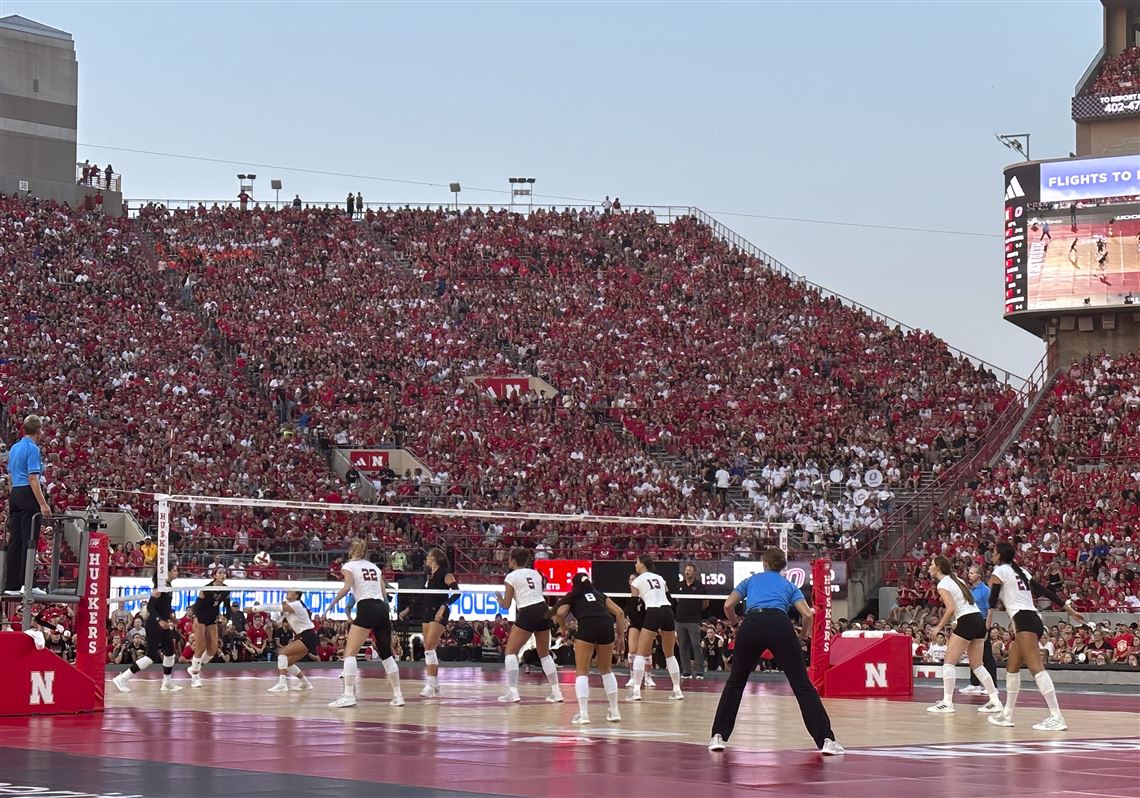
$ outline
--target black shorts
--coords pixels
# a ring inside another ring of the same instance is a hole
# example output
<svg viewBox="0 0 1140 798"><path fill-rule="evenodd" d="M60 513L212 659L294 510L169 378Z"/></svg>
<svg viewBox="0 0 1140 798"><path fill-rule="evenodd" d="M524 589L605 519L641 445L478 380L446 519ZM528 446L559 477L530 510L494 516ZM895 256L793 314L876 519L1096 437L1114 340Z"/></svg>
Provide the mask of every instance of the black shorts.
<svg viewBox="0 0 1140 798"><path fill-rule="evenodd" d="M388 603L380 599L364 599L356 604L356 610L352 625L368 629L376 632L378 637L382 631L390 636L391 623Z"/></svg>
<svg viewBox="0 0 1140 798"><path fill-rule="evenodd" d="M552 623L548 616L548 608L545 602L528 605L520 609L516 613L515 625L528 633L536 633L550 631Z"/></svg>
<svg viewBox="0 0 1140 798"><path fill-rule="evenodd" d="M318 637L315 629L310 628L296 635L294 639L301 640L305 645L308 651L311 656L317 656L318 646Z"/></svg>
<svg viewBox="0 0 1140 798"><path fill-rule="evenodd" d="M445 626L448 623L450 615L450 605L443 604L443 614L441 619L437 620L436 615L439 610L440 605L432 607L424 607L419 612L420 620L422 624L431 623L438 623Z"/></svg>
<svg viewBox="0 0 1140 798"><path fill-rule="evenodd" d="M961 617L956 624L954 628L953 634L964 639L971 641L983 638L987 636L987 632L984 619L980 612L971 612Z"/></svg>
<svg viewBox="0 0 1140 798"><path fill-rule="evenodd" d="M659 607L647 608L645 614L642 628L649 631L656 632L675 632L675 622L672 608L668 606Z"/></svg>
<svg viewBox="0 0 1140 798"><path fill-rule="evenodd" d="M212 626L218 624L218 612L216 611L209 613L204 613L200 615L195 611L194 620L204 626Z"/></svg>
<svg viewBox="0 0 1140 798"><path fill-rule="evenodd" d="M644 615L640 613L636 615L627 615L628 629L631 630L640 631L644 623Z"/></svg>
<svg viewBox="0 0 1140 798"><path fill-rule="evenodd" d="M176 633L174 629L164 629L156 624L146 624L146 654L153 661L158 661L164 656L173 656L175 652L175 645Z"/></svg>
<svg viewBox="0 0 1140 798"><path fill-rule="evenodd" d="M1045 631L1041 617L1038 612L1030 610L1023 610L1016 613L1013 617L1014 628L1017 633L1032 632L1039 638L1043 637Z"/></svg>
<svg viewBox="0 0 1140 798"><path fill-rule="evenodd" d="M609 645L615 642L615 628L612 618L590 617L578 620L577 631L574 639L597 645Z"/></svg>

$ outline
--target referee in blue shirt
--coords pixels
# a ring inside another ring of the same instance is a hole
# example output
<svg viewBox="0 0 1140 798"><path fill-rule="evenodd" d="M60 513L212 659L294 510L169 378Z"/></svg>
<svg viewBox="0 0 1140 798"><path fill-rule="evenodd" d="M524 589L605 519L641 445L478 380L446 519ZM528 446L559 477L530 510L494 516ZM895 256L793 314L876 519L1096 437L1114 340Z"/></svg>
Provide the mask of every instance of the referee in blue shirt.
<svg viewBox="0 0 1140 798"><path fill-rule="evenodd" d="M980 608L989 607L991 589L987 583L982 567L976 564L969 567L968 575L971 591L975 601L975 606ZM996 684L997 670L997 664L993 652L991 639L987 629L987 634L984 640L983 657L983 665ZM963 693L984 695L985 693L977 677L971 671L970 680L970 686L962 690Z"/></svg>
<svg viewBox="0 0 1140 798"><path fill-rule="evenodd" d="M708 746L710 751L723 751L733 730L745 686L765 650L772 652L775 663L784 673L798 702L805 725L823 755L834 755L846 753L836 741L827 713L818 694L808 676L801 647L789 615L793 607L799 611L805 636L810 634L813 612L800 590L780 573L787 565L785 553L779 548L770 546L762 556L766 571L748 577L737 586L725 602L725 614L729 623L737 623L735 605L744 600L747 612L737 632L730 674L719 702L712 728L712 738Z"/></svg>
<svg viewBox="0 0 1140 798"><path fill-rule="evenodd" d="M51 512L39 481L42 470L41 455L38 442L42 428L42 421L38 416L30 415L25 418L23 425L24 436L12 446L9 453L8 468L10 483L8 541L6 549L6 560L5 591L18 591L23 587L27 554L35 545L35 530L33 526L33 518L37 512L45 516L50 516Z"/></svg>

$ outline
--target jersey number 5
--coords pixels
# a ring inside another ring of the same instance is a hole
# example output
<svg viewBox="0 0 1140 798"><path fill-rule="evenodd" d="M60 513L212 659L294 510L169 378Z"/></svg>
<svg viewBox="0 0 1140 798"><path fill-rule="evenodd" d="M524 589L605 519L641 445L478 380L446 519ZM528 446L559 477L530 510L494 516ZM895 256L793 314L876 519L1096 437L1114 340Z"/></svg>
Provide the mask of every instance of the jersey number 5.
<svg viewBox="0 0 1140 798"><path fill-rule="evenodd" d="M535 589L534 581L530 578L528 576L525 580L527 584L530 589Z"/></svg>

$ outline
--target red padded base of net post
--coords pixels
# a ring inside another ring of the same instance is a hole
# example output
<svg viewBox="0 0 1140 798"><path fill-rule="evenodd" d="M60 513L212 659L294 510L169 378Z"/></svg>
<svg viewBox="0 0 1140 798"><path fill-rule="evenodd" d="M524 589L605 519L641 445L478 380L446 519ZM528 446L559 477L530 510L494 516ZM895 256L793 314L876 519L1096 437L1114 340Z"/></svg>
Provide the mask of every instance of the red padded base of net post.
<svg viewBox="0 0 1140 798"><path fill-rule="evenodd" d="M879 632L853 632L837 637L830 643L830 665L824 677L824 694L828 697L912 697L914 693L911 641L907 635Z"/></svg>
<svg viewBox="0 0 1140 798"><path fill-rule="evenodd" d="M0 632L0 662L4 663L4 685L0 692L0 716L58 714L103 711L103 685L101 680L97 683L88 676L47 649L37 649L32 638L23 632Z"/></svg>

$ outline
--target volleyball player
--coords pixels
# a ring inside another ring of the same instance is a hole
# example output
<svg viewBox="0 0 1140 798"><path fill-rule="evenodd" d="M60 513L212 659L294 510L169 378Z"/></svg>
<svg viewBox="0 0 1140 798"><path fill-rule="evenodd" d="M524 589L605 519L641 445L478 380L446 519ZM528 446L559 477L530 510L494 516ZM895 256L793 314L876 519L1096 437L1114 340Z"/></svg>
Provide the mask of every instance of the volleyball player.
<svg viewBox="0 0 1140 798"><path fill-rule="evenodd" d="M660 635L667 670L672 681L673 688L670 696L671 700L680 700L684 698L680 685L680 667L675 655L676 636L674 619L664 578L654 572L654 561L651 555L643 554L634 562L637 575L630 587L631 593L643 601L646 609L642 629L638 637L638 645L633 662L631 691L628 701L641 701L640 686L645 673L647 659L651 659L654 640Z"/></svg>
<svg viewBox="0 0 1140 798"><path fill-rule="evenodd" d="M505 578L505 588L503 593L497 595L500 604L507 609L513 600L516 608L516 618L506 644L505 669L508 689L498 700L503 703L513 703L521 700L518 690L519 664L518 654L533 634L541 666L552 690L545 701L558 704L564 700L559 684L556 664L550 653L550 636L551 624L543 591L544 577L531 567L532 553L525 548L517 547L511 549L508 559L511 570Z"/></svg>
<svg viewBox="0 0 1140 798"><path fill-rule="evenodd" d="M626 601L625 613L628 621L628 636L627 655L630 677L627 683L626 688L633 688L633 676L632 663L633 657L638 648L638 642L645 616L645 605L641 598L632 594ZM643 686L650 689L657 686L651 675L651 662L649 662L644 677ZM634 573L628 577L628 582L631 587L638 574Z"/></svg>
<svg viewBox="0 0 1140 798"><path fill-rule="evenodd" d="M278 667L278 682L267 691L276 693L289 691L288 676L298 677L301 690L311 690L314 686L301 671L296 663L308 659L317 659L318 638L309 610L302 600L302 594L298 591L289 591L281 605L283 619L295 634L293 640L279 650L277 659Z"/></svg>
<svg viewBox="0 0 1140 798"><path fill-rule="evenodd" d="M983 665L984 640L987 636L987 626L976 604L973 593L961 579L955 575L949 559L941 555L932 559L928 569L930 577L937 580L937 590L946 609L931 635L932 639L953 620L954 630L949 640L942 667L944 695L942 700L926 709L933 713L951 713L955 711L953 701L956 679L955 667L964 651L968 653L970 668L981 684L989 700L977 710L983 713L995 713L1003 711L993 679Z"/></svg>
<svg viewBox="0 0 1140 798"><path fill-rule="evenodd" d="M191 677L191 687L197 688L202 686L200 674L203 666L213 660L219 649L218 619L220 613L224 613L228 620L230 612L230 595L228 591L209 590L200 592L193 605L195 649L188 672ZM225 586L226 567L217 567L212 573L212 579L203 587L210 588L217 588Z"/></svg>
<svg viewBox="0 0 1140 798"><path fill-rule="evenodd" d="M357 703L355 693L358 670L357 655L369 635L374 633L386 677L393 690L392 706L404 706L397 662L392 654L392 636L390 612L384 591L384 582L380 568L367 559L367 542L357 539L352 542L347 553L348 558L342 567L343 585L333 600L333 607L350 592L355 602L355 612L346 640L343 664L343 694L328 705L333 708L353 707Z"/></svg>
<svg viewBox="0 0 1140 798"><path fill-rule="evenodd" d="M1014 727L1013 714L1020 688L1022 664L1028 668L1050 711L1050 717L1032 727L1039 731L1063 731L1068 728L1060 711L1053 682L1045 667L1038 644L1039 640L1044 634L1044 627L1039 613L1034 603L1034 596L1044 596L1057 604L1061 604L1068 615L1078 621L1084 621L1084 616L1072 608L1070 601L1064 601L1051 589L1036 582L1015 562L1015 549L1010 543L998 543L991 557L996 567L990 577L991 592L988 622L999 601L1012 619L1015 633L1007 653L1006 678L1007 695L1004 710L999 714L990 716L987 720L997 726Z"/></svg>
<svg viewBox="0 0 1140 798"><path fill-rule="evenodd" d="M427 571L425 581L425 589L449 592L444 596L433 594L419 594L410 608L401 611L400 617L404 618L414 613L421 619L425 658L426 684L419 695L425 698L439 698L441 694L438 683L438 657L436 651L439 642L446 628L450 612L450 605L459 600L461 594L458 583L451 571L445 552L437 546L428 551L426 561Z"/></svg>
<svg viewBox="0 0 1140 798"><path fill-rule="evenodd" d="M149 667L161 657L163 667L162 692L177 692L184 688L173 683L172 677L173 667L176 661L175 644L177 634L174 614L171 606L173 594L171 584L178 574L177 564L169 568L165 590L158 591L156 576L154 582L155 588L148 599L145 610L146 654L124 671L112 679L114 686L121 692L131 692L127 684L134 675Z"/></svg>
<svg viewBox="0 0 1140 798"><path fill-rule="evenodd" d="M732 661L732 669L719 702L712 729L712 737L708 747L713 752L723 751L734 727L742 695L749 676L755 669L764 650L771 651L776 665L784 673L797 700L806 727L823 755L838 755L846 752L836 741L826 710L808 676L802 651L789 615L793 607L799 611L804 637L810 635L813 612L798 588L780 573L786 566L786 556L780 548L769 546L762 558L766 569L747 578L737 585L724 604L725 617L731 625L737 622L735 606L743 599L748 609L738 631Z"/></svg>
<svg viewBox="0 0 1140 798"><path fill-rule="evenodd" d="M590 723L588 711L589 685L588 675L591 659L596 655L598 668L608 704L607 721L616 722L621 720L618 704L618 682L612 671L612 661L616 642L619 648L625 631L626 622L625 615L619 607L604 594L594 588L588 575L579 572L572 578L572 590L556 604L554 615L564 634L568 635L567 616L572 614L577 622L577 631L574 640L574 649L576 670L575 689L579 710L570 722L580 725Z"/></svg>

